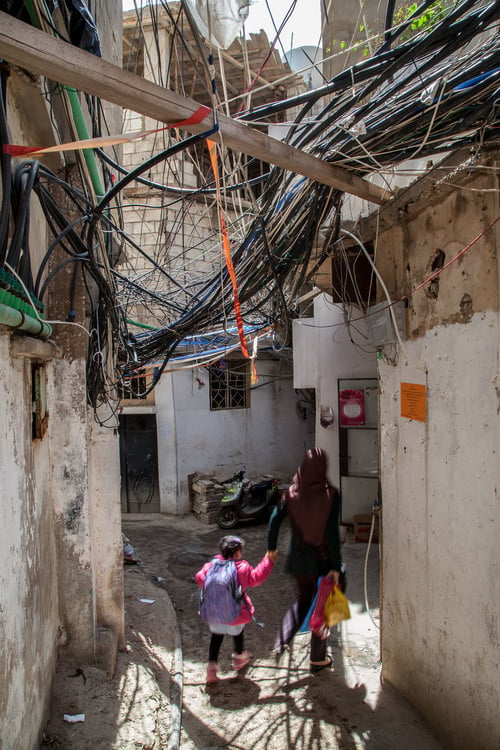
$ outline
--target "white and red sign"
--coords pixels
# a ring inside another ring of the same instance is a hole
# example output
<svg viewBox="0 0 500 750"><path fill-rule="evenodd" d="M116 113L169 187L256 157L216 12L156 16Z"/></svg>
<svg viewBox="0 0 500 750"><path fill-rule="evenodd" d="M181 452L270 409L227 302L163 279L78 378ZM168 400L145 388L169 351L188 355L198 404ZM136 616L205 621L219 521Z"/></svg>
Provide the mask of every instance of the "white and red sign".
<svg viewBox="0 0 500 750"><path fill-rule="evenodd" d="M340 426L353 426L365 424L365 398L363 389L345 389L340 392Z"/></svg>

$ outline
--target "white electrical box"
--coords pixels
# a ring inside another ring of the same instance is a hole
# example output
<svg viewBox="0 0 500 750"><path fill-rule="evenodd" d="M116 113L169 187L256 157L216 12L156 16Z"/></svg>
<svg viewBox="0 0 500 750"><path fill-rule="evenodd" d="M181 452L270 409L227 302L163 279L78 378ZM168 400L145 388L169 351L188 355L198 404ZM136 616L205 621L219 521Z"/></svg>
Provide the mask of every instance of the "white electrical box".
<svg viewBox="0 0 500 750"><path fill-rule="evenodd" d="M368 308L366 313L367 333L369 344L373 346L383 346L397 341L398 339L394 326L390 308L388 302L382 302ZM401 340L406 340L406 314L405 301L399 301L391 305Z"/></svg>

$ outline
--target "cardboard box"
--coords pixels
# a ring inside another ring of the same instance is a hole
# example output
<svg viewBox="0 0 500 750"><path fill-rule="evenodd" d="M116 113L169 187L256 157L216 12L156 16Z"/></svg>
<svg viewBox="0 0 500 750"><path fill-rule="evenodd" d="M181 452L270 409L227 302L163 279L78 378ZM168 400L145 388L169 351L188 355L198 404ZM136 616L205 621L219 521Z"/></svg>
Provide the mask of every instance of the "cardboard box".
<svg viewBox="0 0 500 750"><path fill-rule="evenodd" d="M353 516L355 542L368 542L372 523L372 514L361 514ZM378 516L375 516L375 520L374 529L371 542L378 543L379 539L379 521Z"/></svg>

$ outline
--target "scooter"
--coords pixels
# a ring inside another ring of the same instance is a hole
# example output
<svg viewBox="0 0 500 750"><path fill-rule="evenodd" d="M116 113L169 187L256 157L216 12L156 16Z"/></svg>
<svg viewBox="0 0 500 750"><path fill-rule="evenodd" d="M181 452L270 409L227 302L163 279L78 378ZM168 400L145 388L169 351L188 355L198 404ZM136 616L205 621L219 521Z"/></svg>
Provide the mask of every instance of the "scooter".
<svg viewBox="0 0 500 750"><path fill-rule="evenodd" d="M279 501L281 494L277 479L271 479L252 484L245 477L245 470L241 470L229 481L226 492L221 499L221 504L216 517L216 521L220 528L225 529L235 528L239 522L249 520L267 520L275 506Z"/></svg>

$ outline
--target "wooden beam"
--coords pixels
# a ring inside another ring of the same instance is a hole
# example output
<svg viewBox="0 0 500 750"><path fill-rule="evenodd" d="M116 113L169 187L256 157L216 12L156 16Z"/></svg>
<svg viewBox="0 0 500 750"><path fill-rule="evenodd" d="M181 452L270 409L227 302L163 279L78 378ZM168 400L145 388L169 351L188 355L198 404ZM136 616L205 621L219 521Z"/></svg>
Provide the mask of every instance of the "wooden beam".
<svg viewBox="0 0 500 750"><path fill-rule="evenodd" d="M168 124L188 119L199 107L196 102L155 84L18 20L0 11L0 55L5 61L125 108ZM233 149L377 204L382 204L390 195L387 191L355 175L290 146L236 120L219 114L219 133L210 137ZM184 128L192 133L201 133L213 127L213 116L199 124Z"/></svg>

